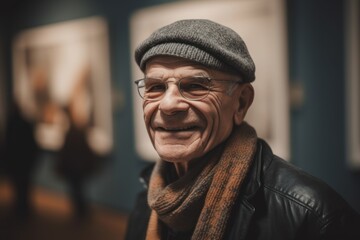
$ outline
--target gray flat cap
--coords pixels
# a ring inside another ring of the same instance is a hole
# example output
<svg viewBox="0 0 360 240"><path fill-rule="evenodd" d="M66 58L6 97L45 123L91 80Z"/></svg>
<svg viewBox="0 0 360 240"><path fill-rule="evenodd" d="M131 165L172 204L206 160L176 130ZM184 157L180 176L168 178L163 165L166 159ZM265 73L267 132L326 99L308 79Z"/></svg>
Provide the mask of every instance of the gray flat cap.
<svg viewBox="0 0 360 240"><path fill-rule="evenodd" d="M251 82L255 80L255 65L242 38L234 31L227 27L209 20L201 19L188 19L174 22L159 29L154 32L145 40L139 45L135 52L135 59L141 70L145 71L146 63L152 57L161 55L181 57L201 64L207 67L222 71L240 74L244 82Z"/></svg>

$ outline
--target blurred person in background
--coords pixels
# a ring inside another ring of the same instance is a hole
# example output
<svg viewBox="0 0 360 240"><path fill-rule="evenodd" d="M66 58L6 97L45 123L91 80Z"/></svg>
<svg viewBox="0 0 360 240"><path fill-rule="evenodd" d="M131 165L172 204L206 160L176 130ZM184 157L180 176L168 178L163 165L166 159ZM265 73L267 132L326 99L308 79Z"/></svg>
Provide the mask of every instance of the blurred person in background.
<svg viewBox="0 0 360 240"><path fill-rule="evenodd" d="M15 217L28 218L32 213L32 201L31 197L32 177L37 161L39 149L34 136L34 129L35 125L33 120L26 117L19 106L15 101L12 104L9 108L8 118L6 122L7 126L5 134L4 149L5 170L9 177L13 186L15 195L14 204Z"/></svg>
<svg viewBox="0 0 360 240"><path fill-rule="evenodd" d="M92 176L99 171L104 162L104 159L108 153L108 149L99 149L99 144L93 142L101 134L101 130L95 128L93 123L92 106L89 87L90 69L86 67L80 73L76 80L76 84L71 94L69 102L64 111L68 119L68 128L65 135L63 144L58 153L55 169L57 174L66 182L69 189L69 194L75 218L81 220L90 216L90 208L87 200L85 188L86 182Z"/></svg>
<svg viewBox="0 0 360 240"><path fill-rule="evenodd" d="M144 78L136 81L139 93L143 100L144 121L151 140L160 158L157 162L142 172L142 179L147 188L140 194L128 224L127 239L183 239L249 239L253 240L270 239L360 239L360 224L359 215L345 201L341 196L324 183L273 154L268 144L257 136L255 129L243 120L254 98L254 90L251 84L255 79L255 65L241 37L230 28L208 20L191 19L178 21L158 29L137 47L135 54L135 60L144 74Z"/></svg>

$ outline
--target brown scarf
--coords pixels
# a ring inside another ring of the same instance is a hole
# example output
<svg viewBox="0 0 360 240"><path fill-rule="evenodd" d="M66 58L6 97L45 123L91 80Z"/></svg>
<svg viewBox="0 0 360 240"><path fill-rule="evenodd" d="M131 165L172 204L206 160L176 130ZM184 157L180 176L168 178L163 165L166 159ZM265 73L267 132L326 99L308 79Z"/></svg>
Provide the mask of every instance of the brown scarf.
<svg viewBox="0 0 360 240"><path fill-rule="evenodd" d="M157 162L151 176L150 180L148 198L149 205L152 209L147 232L146 240L156 240L161 239L161 227L160 220L175 232L193 232L191 239L196 240L212 239L217 240L223 239L230 214L239 192L240 187L251 164L256 148L257 136L255 130L248 123L243 123L234 130L232 134L222 147L215 149L183 176L172 183L168 184L167 178L171 164L161 160Z"/></svg>

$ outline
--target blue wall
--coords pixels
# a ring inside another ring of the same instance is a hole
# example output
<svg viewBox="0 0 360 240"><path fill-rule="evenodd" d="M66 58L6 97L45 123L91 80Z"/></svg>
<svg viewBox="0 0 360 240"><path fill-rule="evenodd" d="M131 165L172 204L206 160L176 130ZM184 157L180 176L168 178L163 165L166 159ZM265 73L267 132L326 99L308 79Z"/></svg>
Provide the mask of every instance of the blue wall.
<svg viewBox="0 0 360 240"><path fill-rule="evenodd" d="M346 163L345 143L346 145L345 130L345 41L344 37L345 31L345 1L337 0L290 0L288 4L290 67L290 79L299 83L304 87L305 96L303 105L291 112L292 162L324 180L344 196L356 209L360 212L360 171L351 171Z"/></svg>
<svg viewBox="0 0 360 240"><path fill-rule="evenodd" d="M304 103L299 108L291 110L291 161L295 164L326 181L344 196L356 209L360 212L360 172L351 172L346 165L345 154L345 139L344 46L344 8L342 0L287 0L290 73L290 79L303 85L305 93ZM97 15L103 16L108 20L110 33L112 87L124 94L124 105L114 106L114 123L115 149L113 154L100 175L93 179L89 187L90 196L93 200L114 208L127 212L132 206L136 194L141 187L138 181L138 173L145 164L135 153L133 139L132 101L130 75L130 58L133 54L129 52L129 18L136 9L161 3L170 2L164 0L130 1L126 4L113 0L65 0L61 1L49 0L35 0L30 3L18 4L14 11L5 16L1 16L0 33L5 45L9 50L11 40L16 33L23 29L55 22ZM44 158L39 169L38 183L54 188L62 189L61 183L47 170L51 168L51 160ZM10 62L10 50L6 55ZM11 72L7 72L10 80Z"/></svg>

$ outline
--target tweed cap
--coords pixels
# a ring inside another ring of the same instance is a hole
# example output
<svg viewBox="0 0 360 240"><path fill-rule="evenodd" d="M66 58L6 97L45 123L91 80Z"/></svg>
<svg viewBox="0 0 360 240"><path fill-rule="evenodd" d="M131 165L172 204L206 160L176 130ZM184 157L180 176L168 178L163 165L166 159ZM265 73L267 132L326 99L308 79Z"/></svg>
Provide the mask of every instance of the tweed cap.
<svg viewBox="0 0 360 240"><path fill-rule="evenodd" d="M227 27L209 20L203 19L188 19L174 22L159 29L154 32L145 40L139 45L135 51L135 59L141 70L144 72L147 61L152 57L161 55L181 57L201 64L207 67L222 71L240 74L244 82L251 82L255 80L255 65L242 38L234 31Z"/></svg>

